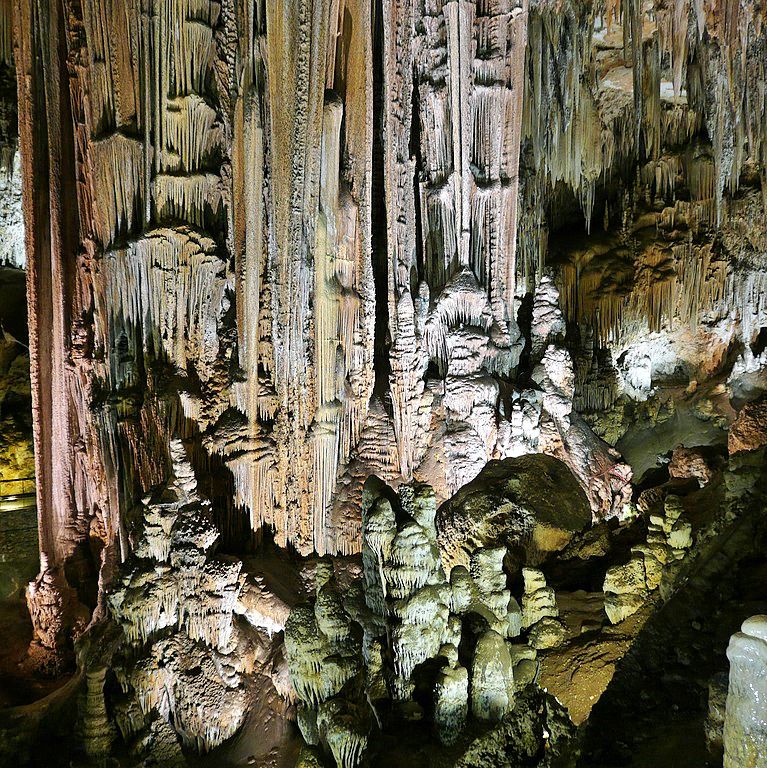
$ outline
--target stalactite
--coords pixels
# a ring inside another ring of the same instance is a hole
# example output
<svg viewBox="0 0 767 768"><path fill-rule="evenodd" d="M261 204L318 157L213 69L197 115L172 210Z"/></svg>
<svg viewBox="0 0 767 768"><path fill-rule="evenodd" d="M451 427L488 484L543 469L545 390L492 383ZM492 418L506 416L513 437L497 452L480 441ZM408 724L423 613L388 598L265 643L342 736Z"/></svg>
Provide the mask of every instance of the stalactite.
<svg viewBox="0 0 767 768"><path fill-rule="evenodd" d="M714 210L712 195L691 205L677 202L674 208L666 208L657 218L658 225L672 231L685 222L693 228L682 239L670 240L664 248L653 246L634 256L618 245L605 253L584 253L577 262L564 265L561 274L563 305L566 314L572 321L592 324L599 343L627 341L647 327L652 333L679 325L697 328L704 316L726 316L732 306L742 307L742 338L750 340L762 314L762 290L759 283L761 271L744 275L706 243L696 244L694 236L700 226L710 225ZM703 178L696 176L693 184L712 192L712 165L708 163ZM663 171L657 171L655 184L657 189L670 188L670 182L663 180ZM727 226L737 226L735 216ZM704 222L699 225L698 215L702 216Z"/></svg>
<svg viewBox="0 0 767 768"><path fill-rule="evenodd" d="M102 245L106 248L119 237L132 232L140 221L145 191L143 187L143 148L139 142L117 133L107 138L92 142L90 146L91 159L95 173L94 182L94 197L99 203L95 208L95 233Z"/></svg>
<svg viewBox="0 0 767 768"><path fill-rule="evenodd" d="M109 321L104 324L112 336L104 341L105 348L116 348L120 334L139 328L143 329L143 343L147 351L155 357L165 355L180 371L185 371L189 362L193 362L203 380L209 378L218 352L218 346L210 343L217 337L217 319L222 311L225 287L224 266L216 253L215 243L208 237L198 235L190 230L167 230L154 231L122 250L106 253L100 272L102 291L98 296L97 308Z"/></svg>
<svg viewBox="0 0 767 768"><path fill-rule="evenodd" d="M167 108L163 116L164 123L163 132L165 143L162 154L161 163L163 170L175 173L192 173L201 169L214 151L222 145L222 141L215 111L197 95L191 95L168 101Z"/></svg>
<svg viewBox="0 0 767 768"><path fill-rule="evenodd" d="M365 481L373 473L395 487L428 478L439 503L474 479L488 462L545 450L572 467L595 519L622 515L630 493L628 466L591 431L579 412L605 411L627 392L646 398L653 385L652 361L634 371L619 356L637 338L719 326L731 313L738 327L724 340L742 342L744 370L760 355L749 347L767 321L767 279L758 227L765 209L752 202L766 156L762 10L748 3L719 9L705 2L577 4L481 0L350 0L209 2L205 0L90 0L45 4L18 0L16 46L32 323L31 336L42 548L50 564L29 592L42 617L69 604L64 561L94 534L105 544L99 596L117 578L137 579L121 598L126 636L137 645L166 629L172 658L203 646L229 649L237 565L209 558L205 528L182 532L165 508L144 514L148 494L167 484L172 470L171 439L186 439L194 465L215 466L228 497L214 513L229 522L241 512L254 531L302 554L363 553L371 621L397 620L390 647L397 698L408 699L414 668L456 641L455 600L467 597L503 638L517 615L502 587L482 590L488 569L441 578L430 524L367 518ZM346 712L326 711L321 732L341 762L358 762L365 738L345 727ZM445 722L462 721L470 671L452 662L437 702ZM315 657L299 697L313 704L357 673L334 660L323 680ZM209 747L226 734L188 703L178 713L185 744ZM169 712L176 691L144 670L134 687L143 706ZM310 640L341 642L335 613L306 628ZM510 705L511 692L490 691L477 706L495 717ZM0 3L0 58L10 63L9 4ZM201 558L188 567L174 560L173 532ZM158 575L126 574L131 557L158 562ZM582 214L585 245L569 231ZM130 612L136 593L144 597L146 612ZM55 616L53 634L75 623ZM173 634L186 636L184 648L170 643ZM421 637L430 611L434 630ZM375 655L369 632L364 653Z"/></svg>

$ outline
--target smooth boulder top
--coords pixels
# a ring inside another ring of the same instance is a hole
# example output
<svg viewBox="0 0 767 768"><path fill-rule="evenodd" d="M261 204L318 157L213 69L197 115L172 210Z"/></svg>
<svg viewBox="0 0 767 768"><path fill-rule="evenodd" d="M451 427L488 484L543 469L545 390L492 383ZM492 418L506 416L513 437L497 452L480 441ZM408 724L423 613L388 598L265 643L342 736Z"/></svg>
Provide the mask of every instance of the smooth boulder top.
<svg viewBox="0 0 767 768"><path fill-rule="evenodd" d="M570 533L579 531L591 524L592 516L587 497L574 474L561 460L543 454L532 454L524 456L489 462L480 474L441 506L437 514L436 523L440 547L447 560L448 567L464 559L457 549L469 554L479 547L523 541L530 532L530 526L541 526Z"/></svg>

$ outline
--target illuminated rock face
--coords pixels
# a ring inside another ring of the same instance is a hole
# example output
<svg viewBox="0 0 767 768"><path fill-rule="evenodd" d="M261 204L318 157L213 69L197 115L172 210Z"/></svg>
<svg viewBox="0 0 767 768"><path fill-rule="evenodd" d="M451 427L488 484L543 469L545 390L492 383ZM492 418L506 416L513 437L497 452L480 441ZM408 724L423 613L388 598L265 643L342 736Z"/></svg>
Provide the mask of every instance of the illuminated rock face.
<svg viewBox="0 0 767 768"><path fill-rule="evenodd" d="M743 624L740 632L732 636L727 652L730 663L730 672L724 728L724 768L750 768L762 765L767 761L767 616L759 615L747 619Z"/></svg>
<svg viewBox="0 0 767 768"><path fill-rule="evenodd" d="M472 552L479 547L504 547L523 553L525 561L543 555L550 549L556 550L564 546L574 533L587 527L591 521L591 512L586 495L580 486L577 477L561 460L539 454L531 454L491 463L471 482L440 507L436 520L440 550L446 567L469 566Z"/></svg>
<svg viewBox="0 0 767 768"><path fill-rule="evenodd" d="M564 10L507 0L426 4L384 0L375 9L358 0L297 7L283 1L234 9L229 2L155 1L147 7L125 0L114 14L99 0L72 7L52 4L43 20L23 1L17 15L22 176L29 191L24 207L32 230L27 247L34 312L32 347L43 550L53 565L65 563L90 530L103 540L107 563L126 557L132 546L121 531L134 501L166 476L169 439L193 435L200 458L215 457L228 471L223 516L244 507L255 531L271 525L278 544L306 552L359 552L361 485L372 472L395 483L423 477L443 500L475 477L489 460L539 451L558 455L578 474L596 518L623 514L630 472L582 423L572 404L605 405L622 392L645 398L663 364L638 346L637 329L670 334L672 321L716 323L727 305L741 308L740 336L748 341L761 322L763 276L706 249L704 233L719 224L728 248L756 202L746 194L730 205L727 196L764 153L762 71L730 60L732 29L711 21L704 66L686 31L702 40L709 16L695 4L656 14L651 39L634 39L644 22L637 11L597 13L569 2ZM635 218L669 236L661 248L622 246L619 238L582 253L571 250L557 274L540 268L546 242L541 200L561 181L577 197L590 224L602 175L628 160L637 162L639 185L602 218ZM594 380L563 346L567 320L581 325L595 355L611 338L627 355ZM675 149L706 125L712 145L680 158ZM34 98L66 68L69 88L47 103ZM508 389L528 343L529 385ZM527 292L534 296L527 341L520 330L519 309ZM737 28L762 34L751 6L742 8ZM703 97L716 89L743 94L742 101ZM660 68L661 52L673 52L669 72ZM679 184L690 189L689 202L674 199ZM641 195L654 201L653 213L640 211ZM32 55L40 47L50 53L46 63Z"/></svg>
<svg viewBox="0 0 767 768"><path fill-rule="evenodd" d="M233 736L243 723L249 706L245 677L261 667L256 648L260 630L281 628L274 601L265 595L259 600L241 570L241 561L215 553L220 534L211 520L211 503L199 493L195 476L181 441L173 440L170 447L172 466L170 480L160 491L145 500L143 533L108 597L109 612L121 632L105 659L121 684L123 696L118 705L118 721L123 739L141 754L140 740L147 739L153 751L155 739L149 732L154 717L161 716L171 730L171 742L203 753Z"/></svg>
<svg viewBox="0 0 767 768"><path fill-rule="evenodd" d="M510 641L525 630L537 650L549 650L565 637L552 591L534 568L592 524L631 518L635 465L620 444L640 412L653 426L663 420L658 388L677 387L670 405L720 429L747 400L730 438L732 453L764 445L764 409L754 394L766 390L767 222L763 192L767 154L764 8L752 2L586 3L574 0L50 0L0 0L0 85L17 68L19 145L0 97L0 259L20 261L19 193L22 189L42 571L27 590L36 650L58 665L87 626L109 620L141 661L121 666L123 737L163 745L171 761L184 749L208 750L233 735L248 716L246 650L260 647L258 668L285 700L298 697L303 738L346 767L358 764L369 745L365 705L342 689L364 676L366 696L412 706L424 666L441 659L430 695L437 737L447 745L470 718L498 720L516 696L513 669L528 661L522 680L536 678L535 655L517 658ZM693 543L692 528L672 503L650 523L648 538L606 574L607 615L616 622L639 610ZM244 562L246 546L265 540L289 556L357 556L362 578L347 596L320 567L311 608L290 605ZM670 476L706 486L715 470L674 442ZM98 680L90 692L94 755L101 750ZM521 608L508 586L525 564L525 592ZM473 652L459 647L469 622Z"/></svg>

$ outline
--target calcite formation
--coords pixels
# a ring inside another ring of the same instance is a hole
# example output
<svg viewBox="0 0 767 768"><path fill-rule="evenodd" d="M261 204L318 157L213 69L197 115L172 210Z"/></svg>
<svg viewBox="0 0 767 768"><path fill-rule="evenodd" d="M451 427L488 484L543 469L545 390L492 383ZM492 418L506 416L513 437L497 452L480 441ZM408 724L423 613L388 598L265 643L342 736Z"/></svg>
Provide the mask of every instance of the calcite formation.
<svg viewBox="0 0 767 768"><path fill-rule="evenodd" d="M104 760L110 753L115 734L115 728L108 715L105 699L104 688L107 670L106 666L94 666L87 674L84 714L82 719L83 727L83 741L85 748L85 752L92 761Z"/></svg>
<svg viewBox="0 0 767 768"><path fill-rule="evenodd" d="M759 452L767 442L767 19L763 2L725 0L134 0L0 0L0 267L27 273L29 388L25 380L26 340L0 302L1 446L14 446L0 478L30 464L28 437L13 412L30 388L41 569L25 590L32 631L30 674L80 669L81 759L105 762L116 755L180 766L188 754L216 750L222 764L279 760L294 752L285 722L295 717L303 741L298 765L356 766L400 749L389 741L423 726L441 758L469 768L489 754L553 765L559 754L561 709L535 688L546 660L573 652L576 665L603 636L626 652L640 623L727 550L759 501ZM599 605L598 617L572 616L577 602ZM746 703L734 705L728 733L746 716Z"/></svg>
<svg viewBox="0 0 767 768"><path fill-rule="evenodd" d="M568 411L573 392L553 281L543 278L536 305L535 357L543 350L543 376L511 406L502 391L518 366L524 343L518 321L516 226L529 6L506 2L459 2L413 7L386 0L372 13L364 2L337 2L313 7L199 2L89 3L54 3L44 11L22 2L15 13L22 175L29 190L48 172L55 181L41 196L26 195L27 245L33 317L31 340L42 550L57 568L93 533L103 541L107 564L126 559L133 549L122 531L138 499L167 476L169 440L194 439L196 462L219 461L227 470L222 519L247 509L254 532L273 527L277 544L306 552L352 553L361 549L359 502L365 477L374 471L396 483L427 475L442 500L476 476L488 460L545 449L567 458L566 441L595 470L579 476L597 516L619 513L624 481L604 483L604 471L617 461ZM541 418L555 421L539 446ZM371 429L381 433L374 448L364 441ZM56 90L49 100L34 98L44 88ZM55 72L69 73L63 90Z"/></svg>
<svg viewBox="0 0 767 768"><path fill-rule="evenodd" d="M304 740L310 745L323 744L341 768L352 768L361 761L369 733L360 729L364 716L351 714L367 701L380 723L392 706L404 717L418 719L424 715L417 691L429 666L438 665L429 709L437 735L445 745L456 743L470 716L479 721L498 722L514 708L516 663L523 654L510 642L521 634L522 616L519 605L507 587L503 566L504 548L479 548L472 554L470 569L457 564L447 577L442 565L435 529L435 490L422 484L402 484L397 495L381 483L371 481L366 489L363 513L363 575L345 594L339 590L329 563L316 569L314 603L292 609L286 626L285 641L291 678L302 705L298 720Z"/></svg>
<svg viewBox="0 0 767 768"><path fill-rule="evenodd" d="M522 572L524 583L524 593L522 597L522 627L528 630L530 645L536 649L542 649L554 647L560 644L564 638L565 628L559 620L559 610L553 589L547 586L545 576L540 570L532 568L523 568Z"/></svg>
<svg viewBox="0 0 767 768"><path fill-rule="evenodd" d="M515 691L511 656L502 636L493 630L489 630L477 640L472 667L471 684L471 706L474 716L481 720L499 721L512 709Z"/></svg>
<svg viewBox="0 0 767 768"><path fill-rule="evenodd" d="M18 108L16 96L16 80L13 64L13 35L11 11L11 3L5 1L0 9L0 35L3 39L0 43L0 265L4 266L21 267L25 266L24 224L21 206L21 164L18 149Z"/></svg>
<svg viewBox="0 0 767 768"><path fill-rule="evenodd" d="M607 572L604 579L605 610L610 621L615 624L635 613L645 604L650 593L663 586L669 589L675 578L679 565L692 545L692 528L690 522L686 520L679 496L667 495L663 504L663 514L650 514L646 542L632 548L630 560L625 564L611 567Z"/></svg>
<svg viewBox="0 0 767 768"><path fill-rule="evenodd" d="M211 504L198 490L197 480L182 441L176 440L170 446L172 468L168 484L143 502L144 520L137 526L132 555L108 598L109 614L119 628L119 635L97 652L115 673L124 694L117 704L120 733L139 756L148 751L142 740L153 746L156 737L147 734L158 717L166 721L164 742L180 753L179 745L205 752L234 735L244 721L248 708L247 686L255 673L271 676L273 686L281 687L279 672L270 671L269 663L258 650L261 633L282 630L287 613L276 599L257 588L241 570L241 561L215 553L220 534L213 523ZM88 673L87 725L98 713L97 669ZM105 736L95 737L86 743L86 750L108 754L102 743Z"/></svg>
<svg viewBox="0 0 767 768"><path fill-rule="evenodd" d="M450 745L457 741L466 724L469 706L469 694L468 689L469 681L467 668L458 665L458 656L456 646L451 646L444 655L450 657L448 666L442 668L435 683L434 719L437 726L438 737L443 744ZM509 702L507 694L507 707Z"/></svg>
<svg viewBox="0 0 767 768"><path fill-rule="evenodd" d="M745 620L739 632L732 636L726 653L731 664L724 727L724 768L744 767L751 768L763 764L767 757L767 714L765 710L765 694L767 682L767 617L758 614Z"/></svg>

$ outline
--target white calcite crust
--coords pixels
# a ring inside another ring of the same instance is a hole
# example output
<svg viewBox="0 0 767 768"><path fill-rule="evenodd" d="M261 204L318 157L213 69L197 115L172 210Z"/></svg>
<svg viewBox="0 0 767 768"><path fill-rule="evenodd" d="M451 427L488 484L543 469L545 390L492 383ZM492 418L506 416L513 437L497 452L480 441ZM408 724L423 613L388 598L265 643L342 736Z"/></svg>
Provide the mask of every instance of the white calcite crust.
<svg viewBox="0 0 767 768"><path fill-rule="evenodd" d="M744 620L741 631L731 637L727 652L730 665L730 671L724 727L724 768L756 768L767 763L767 616L757 615Z"/></svg>

